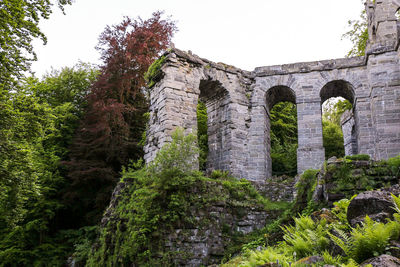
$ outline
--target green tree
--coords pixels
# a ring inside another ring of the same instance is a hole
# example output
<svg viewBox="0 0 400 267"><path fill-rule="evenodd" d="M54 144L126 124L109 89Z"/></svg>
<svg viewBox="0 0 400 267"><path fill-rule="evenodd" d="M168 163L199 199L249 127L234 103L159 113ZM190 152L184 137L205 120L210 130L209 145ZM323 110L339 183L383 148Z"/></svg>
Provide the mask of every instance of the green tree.
<svg viewBox="0 0 400 267"><path fill-rule="evenodd" d="M0 107L0 170L0 234L0 262L6 266L61 265L67 252L72 250L72 244L68 246L65 240L56 239L54 235L65 224L66 218L60 217L55 220L55 216L64 208L59 192L66 185L59 162L68 156L68 147L86 104L86 95L97 74L97 70L88 65L81 64L71 68L65 68L60 71L54 71L41 81L32 77L20 82L20 87L15 88L12 92L5 91L1 96Z"/></svg>
<svg viewBox="0 0 400 267"><path fill-rule="evenodd" d="M343 113L347 110L351 110L352 109L352 105L349 101L345 99L331 98L326 101L323 106L323 120L326 120L331 122L339 126L341 126L341 117Z"/></svg>
<svg viewBox="0 0 400 267"><path fill-rule="evenodd" d="M325 155L326 159L335 156L339 158L345 156L343 135L341 127L341 117L346 110L352 109L352 105L349 101L345 99L331 98L326 101L323 106L323 116L322 120L323 130L323 145L325 149Z"/></svg>
<svg viewBox="0 0 400 267"><path fill-rule="evenodd" d="M40 19L48 19L52 11L51 7L54 4L49 0L44 0L40 1L34 0L4 0L0 2L0 80L0 88L7 88L10 90L12 85L16 83L16 79L21 78L24 72L29 70L30 66L30 62L36 60L36 55L33 49L32 43L33 39L40 38L45 44L47 41L46 37L38 26ZM64 5L71 4L72 0L56 0L58 5L64 12Z"/></svg>
<svg viewBox="0 0 400 267"><path fill-rule="evenodd" d="M349 20L348 23L350 30L345 33L342 37L348 39L352 42L352 47L348 53L347 54L348 57L357 56L363 56L365 53L366 45L369 37L368 34L368 23L366 13L367 12L363 9L358 20ZM362 3L364 3L364 0L362 0Z"/></svg>
<svg viewBox="0 0 400 267"><path fill-rule="evenodd" d="M76 222L85 217L88 221L83 225L97 223L110 200L112 191L119 179L122 166L126 166L130 160L138 160L144 155L141 143L143 130L145 132L147 120L144 115L148 110L148 100L144 90L146 83L144 76L152 63L169 47L173 34L176 30L175 23L168 18L163 20L163 12L156 11L148 20L125 18L117 25L107 26L99 38L99 44L97 48L101 53L102 63L97 81L93 84L91 92L88 96L88 106L82 119L71 146L70 160L64 165L68 168L68 178L70 186L64 197L69 201L69 207L74 211L69 215L72 217L76 216Z"/></svg>
<svg viewBox="0 0 400 267"><path fill-rule="evenodd" d="M325 149L325 158L328 159L331 157L335 156L339 158L344 156L344 147L343 134L340 126L327 120L323 120L322 125L323 123L323 145Z"/></svg>

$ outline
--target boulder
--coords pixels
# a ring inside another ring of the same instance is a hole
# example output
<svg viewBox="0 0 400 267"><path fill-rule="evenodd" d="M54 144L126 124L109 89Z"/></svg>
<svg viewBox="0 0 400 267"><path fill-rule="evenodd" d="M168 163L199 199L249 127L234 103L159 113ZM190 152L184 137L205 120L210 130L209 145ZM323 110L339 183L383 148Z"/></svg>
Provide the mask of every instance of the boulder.
<svg viewBox="0 0 400 267"><path fill-rule="evenodd" d="M390 192L378 191L367 191L360 194L351 201L348 208L347 214L347 218L350 224L350 225L354 226L362 222L367 214L371 219L377 221L384 221L388 218L392 218L394 212L392 198Z"/></svg>
<svg viewBox="0 0 400 267"><path fill-rule="evenodd" d="M369 259L362 263L361 266L362 267L369 265L369 264L373 266L374 267L400 267L400 259L397 258L389 255L384 254L386 255L383 255Z"/></svg>
<svg viewBox="0 0 400 267"><path fill-rule="evenodd" d="M391 240L390 242L390 246L389 246L390 248L388 252L390 252L390 256L391 255L395 257L400 258L400 241L395 240Z"/></svg>

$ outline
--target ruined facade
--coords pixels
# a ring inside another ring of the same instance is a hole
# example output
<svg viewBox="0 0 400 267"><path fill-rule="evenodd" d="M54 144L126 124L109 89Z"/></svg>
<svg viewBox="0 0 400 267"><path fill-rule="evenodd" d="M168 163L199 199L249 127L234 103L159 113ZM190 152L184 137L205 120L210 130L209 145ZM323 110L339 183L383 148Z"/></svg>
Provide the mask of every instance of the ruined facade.
<svg viewBox="0 0 400 267"><path fill-rule="evenodd" d="M376 0L376 4L367 0L366 7L369 23L369 39L365 56L276 66L260 67L250 72L219 63L215 63L191 54L174 49L166 53L166 62L161 68L162 74L151 91L150 119L145 150L145 159L147 163L154 158L158 150L167 142L176 127L182 127L189 132L195 132L197 128L196 108L199 99L206 103L208 115L209 152L207 166L208 170L218 169L230 171L234 176L261 182L271 175L270 138L269 110L279 101L289 101L297 104L298 124L298 147L297 156L299 173L309 168L320 168L324 160L324 152L322 134L321 104L331 97L343 97L353 104L352 113L343 121L346 149L347 154L368 154L373 159L386 159L400 153L400 96L399 23L395 15L400 7L400 0Z"/></svg>

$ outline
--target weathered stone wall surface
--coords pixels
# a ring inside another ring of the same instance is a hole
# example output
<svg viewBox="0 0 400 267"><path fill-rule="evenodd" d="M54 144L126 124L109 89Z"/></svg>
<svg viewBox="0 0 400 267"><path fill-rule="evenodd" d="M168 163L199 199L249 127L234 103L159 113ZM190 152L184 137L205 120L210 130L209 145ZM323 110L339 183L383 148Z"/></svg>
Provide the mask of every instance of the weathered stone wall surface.
<svg viewBox="0 0 400 267"><path fill-rule="evenodd" d="M225 254L225 250L233 241L240 242L240 237L259 229L276 219L282 214L283 209L268 209L263 202L258 199L259 195L251 195L248 190L231 192L229 188L217 181L208 181L203 184L197 183L187 189L186 195L198 196L198 200L193 199L186 203L189 205L183 217L166 226L161 222L158 227L163 227L152 233L146 233L150 235L157 233L154 240L160 237L159 247L154 247L152 252L155 258L159 257L160 263L163 256L168 255L168 265L179 266L208 266L214 264L220 264ZM128 178L117 184L112 196L110 204L103 217L100 226L101 236L93 248L104 253L103 258L108 259L116 255L128 261L134 261L134 257L130 258L126 255L119 255L121 244L132 244L132 230L136 229L134 221L128 220L136 211L131 208L130 201L135 201L134 196L141 195L133 193L132 188L135 184L133 179ZM209 196L211 188L216 190Z"/></svg>
<svg viewBox="0 0 400 267"><path fill-rule="evenodd" d="M326 166L318 174L318 180L316 189L313 196L314 201L327 203L331 205L336 201L338 201L344 198L350 199L355 194L374 189L384 189L394 185L398 185L400 176L398 170L395 170L385 162L366 160L353 160L329 159Z"/></svg>
<svg viewBox="0 0 400 267"><path fill-rule="evenodd" d="M278 212L271 211L267 212L265 210L255 208L248 210L243 210L241 214L223 205L214 205L205 210L201 211L195 210L191 215L196 217L199 221L196 228L190 229L174 229L172 233L166 238L165 246L168 251L179 252L174 260L176 266L206 266L214 264L220 264L226 248L231 241L232 233L236 233L247 234L256 230L263 228L267 222L269 222L278 217ZM202 221L206 218L209 220L208 224L202 226Z"/></svg>
<svg viewBox="0 0 400 267"><path fill-rule="evenodd" d="M296 181L294 177L289 177L284 175L282 176L271 176L268 180L261 182L253 182L254 187L258 190L261 195L268 199L272 201L281 201L292 202L295 198L296 190L295 185Z"/></svg>
<svg viewBox="0 0 400 267"><path fill-rule="evenodd" d="M263 181L271 175L270 133L269 110L279 101L289 101L297 104L298 122L298 174L309 168L320 168L324 160L325 154L323 146L321 108L322 103L331 97L344 97L353 104L350 138L352 143L351 154L369 154L373 160L386 159L400 153L400 70L397 28L399 24L394 15L399 7L394 0L385 0L375 3L367 1L370 37L365 57L359 57L262 67L249 72L219 63L215 63L197 56L174 49L166 54L167 60L162 69L164 76L151 91L150 124L145 152L146 163L151 161L162 145L169 140L171 132L179 126L191 132L196 130L196 106L199 98L205 102L208 109L209 153L207 168L210 171L214 169L229 170L232 175L254 181ZM347 151L350 155L350 142L346 139Z"/></svg>
<svg viewBox="0 0 400 267"><path fill-rule="evenodd" d="M356 133L355 128L355 122L353 114L351 111L346 111L342 114L341 119L341 126L343 134L344 143L345 155L352 155L357 154L358 148Z"/></svg>

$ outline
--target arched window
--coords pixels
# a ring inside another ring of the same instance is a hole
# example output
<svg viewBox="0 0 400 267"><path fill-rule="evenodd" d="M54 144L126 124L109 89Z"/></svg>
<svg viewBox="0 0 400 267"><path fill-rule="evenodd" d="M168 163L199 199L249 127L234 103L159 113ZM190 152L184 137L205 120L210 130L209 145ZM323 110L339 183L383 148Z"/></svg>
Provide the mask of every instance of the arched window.
<svg viewBox="0 0 400 267"><path fill-rule="evenodd" d="M200 152L199 164L200 170L209 172L216 169L224 170L228 169L228 163L226 157L226 150L229 149L228 141L226 137L228 135L229 129L228 123L224 116L229 112L227 112L229 100L229 96L227 91L218 81L208 80L201 80L199 85L200 93L197 103L194 103L197 111L198 133L198 141Z"/></svg>
<svg viewBox="0 0 400 267"><path fill-rule="evenodd" d="M271 165L272 175L286 175L293 176L297 174L297 144L298 140L297 127L297 118L296 97L294 91L288 87L284 86L277 86L269 89L266 94L267 112L267 129L269 129L269 135L267 138L267 154L269 150L270 155L267 155L267 159L270 159Z"/></svg>
<svg viewBox="0 0 400 267"><path fill-rule="evenodd" d="M328 83L322 88L320 92L322 111L323 135L323 142L325 150L325 158L327 159L334 156L339 158L348 154L352 154L357 150L356 143L357 138L356 135L357 130L354 117L353 110L355 99L353 87L349 82L342 80L336 80Z"/></svg>

